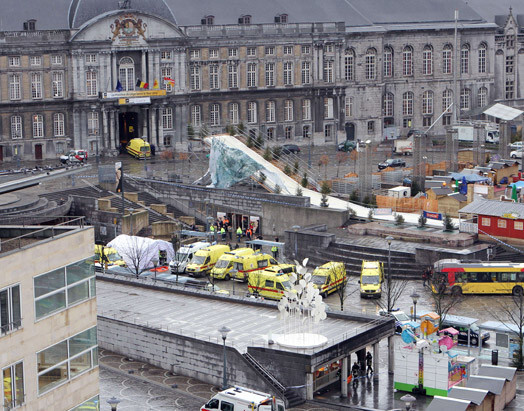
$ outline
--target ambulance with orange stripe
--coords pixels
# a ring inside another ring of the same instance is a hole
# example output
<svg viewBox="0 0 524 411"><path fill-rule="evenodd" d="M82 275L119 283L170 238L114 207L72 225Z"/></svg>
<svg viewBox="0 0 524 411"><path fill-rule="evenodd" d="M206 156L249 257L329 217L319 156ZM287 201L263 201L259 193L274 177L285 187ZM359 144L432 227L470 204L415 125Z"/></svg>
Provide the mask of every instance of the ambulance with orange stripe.
<svg viewBox="0 0 524 411"><path fill-rule="evenodd" d="M283 297L284 291L291 290L292 285L288 274L296 273L296 266L289 264L281 264L269 267L263 270L254 271L249 273L248 284L248 289L251 294L265 298L279 300Z"/></svg>
<svg viewBox="0 0 524 411"><path fill-rule="evenodd" d="M227 245L219 245L210 246L197 251L194 255L191 263L187 265L186 269L186 273L191 276L196 277L202 277L206 276L209 271L213 268L220 257L226 252L230 252L230 247Z"/></svg>
<svg viewBox="0 0 524 411"><path fill-rule="evenodd" d="M315 288L319 289L319 293L324 297L326 297L347 283L347 276L344 264L341 262L329 262L316 268L312 273L311 280Z"/></svg>
<svg viewBox="0 0 524 411"><path fill-rule="evenodd" d="M223 280L229 280L231 277L231 272L233 269L236 262L241 258L250 256L254 254L254 249L245 247L244 248L240 248L226 252L219 258L215 265L210 272L210 276L213 278Z"/></svg>
<svg viewBox="0 0 524 411"><path fill-rule="evenodd" d="M240 256L235 260L233 268L231 271L231 278L244 282L248 282L249 273L260 270L264 269L271 266L278 265L278 263L273 257L268 254L257 253L252 255L244 256Z"/></svg>

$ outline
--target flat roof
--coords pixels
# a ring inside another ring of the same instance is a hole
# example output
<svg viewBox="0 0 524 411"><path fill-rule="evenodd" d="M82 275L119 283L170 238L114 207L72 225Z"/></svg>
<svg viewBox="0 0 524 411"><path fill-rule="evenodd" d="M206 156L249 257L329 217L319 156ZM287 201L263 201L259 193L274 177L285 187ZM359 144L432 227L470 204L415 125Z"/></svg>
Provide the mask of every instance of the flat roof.
<svg viewBox="0 0 524 411"><path fill-rule="evenodd" d="M218 329L225 325L231 330L227 336L226 344L234 347L241 353L247 352L247 346L267 347L283 351L313 354L321 351L332 345L345 340L360 333L364 334L370 328L376 325L376 320L363 318L363 321L329 317L320 323L318 332L329 340L326 345L312 349L299 349L287 348L277 345L267 345L269 334L273 339L284 331L284 322L278 318L279 312L276 305L271 307L254 305L237 302L232 298L225 299L183 294L106 281L97 281L97 293L98 315L159 329L179 335L222 344L222 339Z"/></svg>
<svg viewBox="0 0 524 411"><path fill-rule="evenodd" d="M500 378L485 376L481 376L475 375L469 377L466 383L466 388L477 388L487 390L492 393L496 395L501 395L505 382L505 378Z"/></svg>
<svg viewBox="0 0 524 411"><path fill-rule="evenodd" d="M425 411L441 411L444 409L447 411L466 411L469 406L471 402L466 400L436 396L435 396Z"/></svg>
<svg viewBox="0 0 524 411"><path fill-rule="evenodd" d="M485 376L495 377L500 378L504 378L508 381L512 381L518 368L512 367L507 367L491 365L487 364L482 364L479 369L478 375Z"/></svg>

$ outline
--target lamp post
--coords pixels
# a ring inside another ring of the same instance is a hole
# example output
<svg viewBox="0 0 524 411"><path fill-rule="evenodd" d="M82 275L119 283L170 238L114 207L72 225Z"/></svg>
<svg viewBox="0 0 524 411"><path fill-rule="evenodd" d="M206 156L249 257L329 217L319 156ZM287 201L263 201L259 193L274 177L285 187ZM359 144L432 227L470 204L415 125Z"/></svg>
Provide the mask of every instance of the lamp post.
<svg viewBox="0 0 524 411"><path fill-rule="evenodd" d="M116 411L118 405L121 401L116 398L114 396L108 400L107 399L107 403L111 406L111 411Z"/></svg>
<svg viewBox="0 0 524 411"><path fill-rule="evenodd" d="M159 261L160 260L156 257L155 257L150 261L153 263L154 267L154 282L156 282L157 272L157 268Z"/></svg>
<svg viewBox="0 0 524 411"><path fill-rule="evenodd" d="M294 231L294 255L295 259L298 259L298 231L301 227L302 226L295 225L291 227Z"/></svg>
<svg viewBox="0 0 524 411"><path fill-rule="evenodd" d="M387 288L388 292L387 301L387 307L388 313L391 312L391 311L393 307L390 307L391 299L391 243L394 238L392 236L388 236L387 235L386 240L388 244L388 262L387 283Z"/></svg>
<svg viewBox="0 0 524 411"><path fill-rule="evenodd" d="M133 236L133 219L132 221L134 209L133 208L129 208L128 210L129 214L130 228L130 235Z"/></svg>
<svg viewBox="0 0 524 411"><path fill-rule="evenodd" d="M231 331L227 326L223 326L217 331L221 334L223 342L223 380L222 389L225 390L227 389L227 374L226 367L227 363L226 352L226 348L225 341L226 343L227 334Z"/></svg>
<svg viewBox="0 0 524 411"><path fill-rule="evenodd" d="M413 312L413 320L416 321L416 305L420 296L414 289L412 293L410 296L412 299L414 307Z"/></svg>
<svg viewBox="0 0 524 411"><path fill-rule="evenodd" d="M405 403L405 407L406 411L407 411L411 410L412 404L412 403L416 401L416 398L413 396L409 394L407 394L402 397L399 399Z"/></svg>

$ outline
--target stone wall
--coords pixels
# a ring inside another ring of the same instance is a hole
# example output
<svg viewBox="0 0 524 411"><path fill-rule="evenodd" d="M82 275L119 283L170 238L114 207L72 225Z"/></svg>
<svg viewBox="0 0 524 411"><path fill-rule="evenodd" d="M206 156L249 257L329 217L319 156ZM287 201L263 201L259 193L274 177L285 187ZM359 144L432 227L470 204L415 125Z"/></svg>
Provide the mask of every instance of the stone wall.
<svg viewBox="0 0 524 411"><path fill-rule="evenodd" d="M86 218L86 223L95 227L95 241L106 243L110 241L122 232L122 220L120 212L104 211L99 209L98 204L98 199L96 198L77 196L73 196L73 202L71 208L71 215L84 215Z"/></svg>

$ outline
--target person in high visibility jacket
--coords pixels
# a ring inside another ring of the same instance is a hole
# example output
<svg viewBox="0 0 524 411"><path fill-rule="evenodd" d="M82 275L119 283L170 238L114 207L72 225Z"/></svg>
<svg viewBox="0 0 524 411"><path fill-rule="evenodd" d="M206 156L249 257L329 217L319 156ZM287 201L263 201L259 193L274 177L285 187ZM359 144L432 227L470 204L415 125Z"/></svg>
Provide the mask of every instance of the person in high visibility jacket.
<svg viewBox="0 0 524 411"><path fill-rule="evenodd" d="M226 231L224 227L223 226L220 230L220 233L222 237L222 240L225 241L226 237Z"/></svg>
<svg viewBox="0 0 524 411"><path fill-rule="evenodd" d="M240 227L238 227L236 231L237 237L237 243L241 241L240 240L242 235L242 228Z"/></svg>

